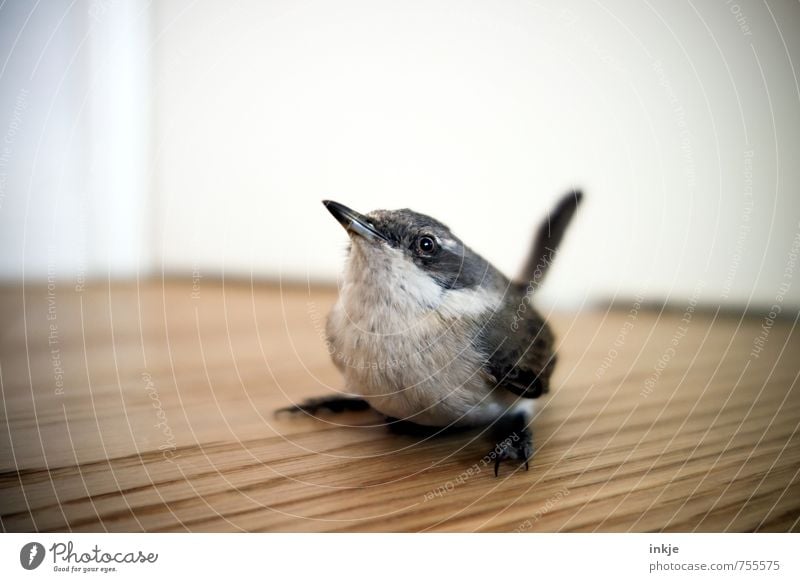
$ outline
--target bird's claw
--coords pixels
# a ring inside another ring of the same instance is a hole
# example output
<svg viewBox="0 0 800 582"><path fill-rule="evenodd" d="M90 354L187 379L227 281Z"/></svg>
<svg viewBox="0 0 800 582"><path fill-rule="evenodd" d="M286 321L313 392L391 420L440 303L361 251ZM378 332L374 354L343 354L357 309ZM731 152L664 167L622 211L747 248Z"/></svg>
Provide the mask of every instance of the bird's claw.
<svg viewBox="0 0 800 582"><path fill-rule="evenodd" d="M316 416L318 412L323 411L334 413L369 410L369 404L363 399L347 397L317 397L306 399L300 403L295 404L276 410L274 414L287 413L297 413L301 412L306 413L312 416Z"/></svg>
<svg viewBox="0 0 800 582"><path fill-rule="evenodd" d="M494 474L496 478L499 473L500 462L508 460L515 460L524 461L525 470L529 471L529 461L533 453L530 434L526 432L522 436L515 441L510 438L508 438L498 444L490 454L495 459L494 468Z"/></svg>

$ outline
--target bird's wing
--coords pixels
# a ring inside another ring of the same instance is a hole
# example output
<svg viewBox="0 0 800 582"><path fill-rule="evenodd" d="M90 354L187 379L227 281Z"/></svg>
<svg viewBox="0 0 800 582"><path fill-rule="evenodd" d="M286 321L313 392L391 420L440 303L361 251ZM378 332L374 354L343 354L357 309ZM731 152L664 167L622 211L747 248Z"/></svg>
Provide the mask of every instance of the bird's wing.
<svg viewBox="0 0 800 582"><path fill-rule="evenodd" d="M539 228L535 237L533 249L520 278L513 283L509 291L512 295L510 304L515 311L492 315L478 339L487 356L483 370L496 384L522 397L536 398L549 391L549 382L556 360L553 336L548 326L530 304L532 294L540 285L550 265L553 261L559 244L583 197L582 192L575 190L564 195Z"/></svg>
<svg viewBox="0 0 800 582"><path fill-rule="evenodd" d="M496 385L524 398L536 398L549 391L549 382L556 360L553 335L546 323L528 308L527 317L514 316L504 321L505 325L488 325L481 337L481 343L486 357L483 370Z"/></svg>

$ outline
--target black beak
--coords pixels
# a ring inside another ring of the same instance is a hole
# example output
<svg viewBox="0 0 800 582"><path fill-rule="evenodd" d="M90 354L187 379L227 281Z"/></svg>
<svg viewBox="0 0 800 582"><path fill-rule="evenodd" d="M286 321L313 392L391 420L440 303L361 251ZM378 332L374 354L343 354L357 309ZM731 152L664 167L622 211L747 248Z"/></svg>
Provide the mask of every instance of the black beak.
<svg viewBox="0 0 800 582"><path fill-rule="evenodd" d="M381 233L370 223L368 218L353 210L339 203L328 200L323 200L323 203L328 210L347 231L358 235L368 240L387 240L385 236Z"/></svg>

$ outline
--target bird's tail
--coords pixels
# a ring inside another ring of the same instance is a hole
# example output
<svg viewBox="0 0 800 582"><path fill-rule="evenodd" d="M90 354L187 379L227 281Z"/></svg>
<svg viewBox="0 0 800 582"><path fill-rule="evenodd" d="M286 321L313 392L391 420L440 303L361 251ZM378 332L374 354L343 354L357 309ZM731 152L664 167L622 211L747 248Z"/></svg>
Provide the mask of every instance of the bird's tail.
<svg viewBox="0 0 800 582"><path fill-rule="evenodd" d="M521 275L516 281L520 285L536 288L540 285L556 255L558 247L567 228L583 197L582 191L574 190L564 195L540 226L533 241L533 247Z"/></svg>

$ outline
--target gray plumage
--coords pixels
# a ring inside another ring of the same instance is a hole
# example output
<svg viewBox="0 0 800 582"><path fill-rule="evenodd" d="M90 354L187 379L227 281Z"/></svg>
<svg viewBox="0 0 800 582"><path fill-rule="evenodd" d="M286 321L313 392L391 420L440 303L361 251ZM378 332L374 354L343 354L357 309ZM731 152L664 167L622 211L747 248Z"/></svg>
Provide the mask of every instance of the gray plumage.
<svg viewBox="0 0 800 582"><path fill-rule="evenodd" d="M389 418L431 427L488 425L506 417L524 418L526 427L532 413L532 400L547 392L556 359L553 333L530 301L555 256L555 250L582 197L574 191L564 197L539 230L521 279L512 281L465 244L440 221L411 210L376 210L364 216L338 203L326 201L325 205L349 233L351 241L338 300L330 314L326 328L333 361L345 376L346 391L358 397ZM520 450L508 450L503 458L527 459L530 454L530 438ZM297 407L310 413L326 407L321 399ZM348 407L338 398L338 406Z"/></svg>

